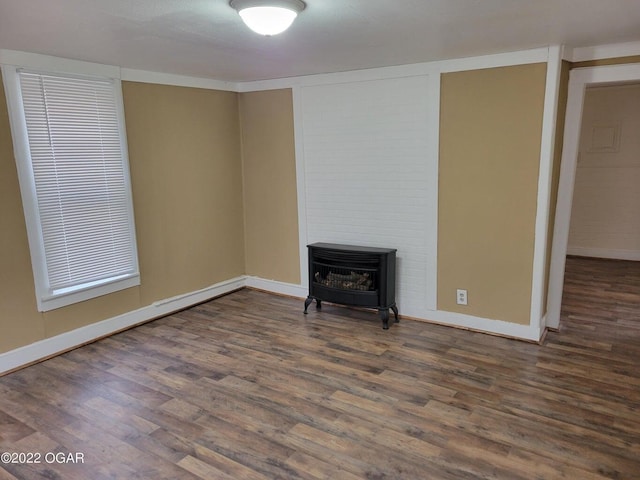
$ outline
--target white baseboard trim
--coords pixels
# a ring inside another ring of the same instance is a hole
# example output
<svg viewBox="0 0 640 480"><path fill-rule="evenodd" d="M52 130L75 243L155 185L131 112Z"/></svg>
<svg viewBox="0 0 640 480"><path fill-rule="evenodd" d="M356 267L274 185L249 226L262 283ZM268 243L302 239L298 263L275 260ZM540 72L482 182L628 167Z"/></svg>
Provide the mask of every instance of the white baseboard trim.
<svg viewBox="0 0 640 480"><path fill-rule="evenodd" d="M489 319L452 312L440 311L428 311L423 314L414 311L404 312L409 318L487 333L534 342L539 342L544 333L546 316L540 323L540 327L534 327L496 320ZM302 286L254 277L246 277L246 287L263 290L268 292L302 298L306 298L308 294L308 289ZM400 305L400 315L403 315L402 306Z"/></svg>
<svg viewBox="0 0 640 480"><path fill-rule="evenodd" d="M157 301L148 306L49 338L0 354L0 375L56 355L104 337L211 299L244 287L249 287L277 294L301 298L307 298L308 289L303 286L251 276L240 276L211 286L204 289ZM424 315L411 315L416 319L470 330L537 342L541 339L544 332L544 321L539 328L451 312L439 311L430 311Z"/></svg>
<svg viewBox="0 0 640 480"><path fill-rule="evenodd" d="M242 276L215 284L204 289L156 302L148 306L49 338L0 354L0 374L28 365L64 352L106 336L205 301L244 287L246 277Z"/></svg>
<svg viewBox="0 0 640 480"><path fill-rule="evenodd" d="M248 287L273 293L290 296L301 298L306 298L308 294L308 289L302 286L273 280L269 280L253 276L247 276L245 285Z"/></svg>
<svg viewBox="0 0 640 480"><path fill-rule="evenodd" d="M544 332L544 328L518 324L497 320L483 318L459 313L442 311L429 312L427 317L418 317L419 320L441 324L454 327L463 328L484 333L488 333L511 338L539 342Z"/></svg>
<svg viewBox="0 0 640 480"><path fill-rule="evenodd" d="M600 248L580 247L573 247L569 246L567 249L567 254L570 255L611 259L623 260L640 261L640 251L635 250L613 249Z"/></svg>

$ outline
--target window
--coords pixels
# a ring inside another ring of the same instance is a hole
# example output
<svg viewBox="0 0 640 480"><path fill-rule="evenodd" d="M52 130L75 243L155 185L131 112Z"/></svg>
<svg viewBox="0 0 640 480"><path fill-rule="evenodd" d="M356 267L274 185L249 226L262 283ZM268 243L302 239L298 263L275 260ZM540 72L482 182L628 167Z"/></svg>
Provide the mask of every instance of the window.
<svg viewBox="0 0 640 480"><path fill-rule="evenodd" d="M139 284L139 278L121 93L119 80L46 73L3 65L3 74L9 107L16 159L26 219L39 311L46 311Z"/></svg>

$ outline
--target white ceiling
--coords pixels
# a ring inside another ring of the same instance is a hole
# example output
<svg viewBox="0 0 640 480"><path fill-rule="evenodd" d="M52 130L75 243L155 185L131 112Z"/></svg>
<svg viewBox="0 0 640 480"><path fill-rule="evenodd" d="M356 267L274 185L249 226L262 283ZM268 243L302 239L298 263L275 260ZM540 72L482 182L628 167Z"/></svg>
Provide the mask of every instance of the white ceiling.
<svg viewBox="0 0 640 480"><path fill-rule="evenodd" d="M19 50L144 70L211 78L238 82L406 64L520 50L558 44L579 47L640 40L640 0L306 0L307 6L287 32L275 37L261 37L248 30L226 0L0 0L0 49Z"/></svg>

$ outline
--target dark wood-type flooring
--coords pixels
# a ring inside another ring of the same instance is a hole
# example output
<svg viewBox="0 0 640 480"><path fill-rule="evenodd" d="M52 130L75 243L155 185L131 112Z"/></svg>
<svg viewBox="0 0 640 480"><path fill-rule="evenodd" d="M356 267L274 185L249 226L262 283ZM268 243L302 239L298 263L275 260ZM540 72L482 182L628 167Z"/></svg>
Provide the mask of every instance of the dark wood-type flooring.
<svg viewBox="0 0 640 480"><path fill-rule="evenodd" d="M549 332L542 346L452 328L405 320L383 332L377 314L328 305L303 317L303 301L245 289L83 347L0 378L0 452L39 452L41 464L1 464L0 478L37 479L379 479L577 479L639 479L640 470L640 264L569 258L561 332ZM84 464L45 463L46 453L83 453Z"/></svg>

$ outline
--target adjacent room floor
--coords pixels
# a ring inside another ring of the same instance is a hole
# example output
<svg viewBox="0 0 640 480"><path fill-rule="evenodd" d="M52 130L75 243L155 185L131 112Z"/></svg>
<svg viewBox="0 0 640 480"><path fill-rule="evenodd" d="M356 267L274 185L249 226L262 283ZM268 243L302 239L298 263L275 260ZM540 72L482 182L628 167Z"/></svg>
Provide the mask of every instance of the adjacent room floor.
<svg viewBox="0 0 640 480"><path fill-rule="evenodd" d="M0 478L95 479L454 479L637 479L640 471L640 263L569 258L561 332L549 332L542 346L446 327L406 320L384 331L376 314L326 305L303 316L303 301L245 289L83 347L0 378L0 452L37 454L30 464L15 462L27 457L11 454L10 463L0 464Z"/></svg>

